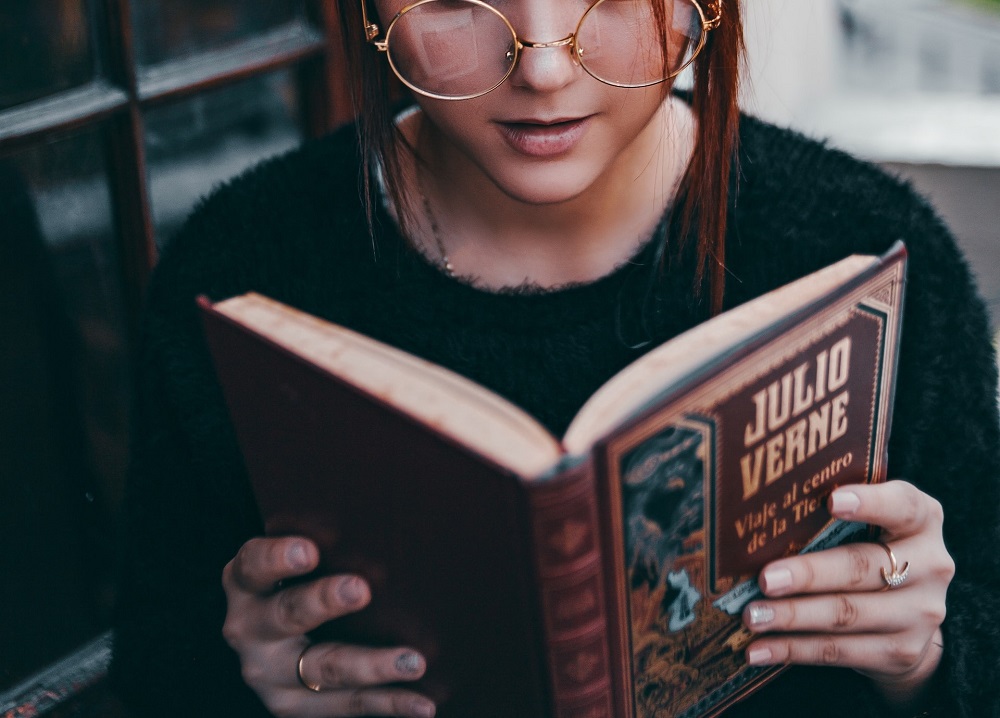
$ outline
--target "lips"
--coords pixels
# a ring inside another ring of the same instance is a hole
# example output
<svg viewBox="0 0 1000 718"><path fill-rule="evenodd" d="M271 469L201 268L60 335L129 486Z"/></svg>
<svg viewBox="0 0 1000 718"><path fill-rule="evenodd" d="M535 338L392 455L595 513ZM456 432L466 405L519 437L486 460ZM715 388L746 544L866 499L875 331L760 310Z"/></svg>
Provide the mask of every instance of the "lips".
<svg viewBox="0 0 1000 718"><path fill-rule="evenodd" d="M517 152L532 157L555 157L566 153L573 149L585 134L590 120L589 116L579 118L537 119L530 118L507 121L501 121L496 123L509 146Z"/></svg>

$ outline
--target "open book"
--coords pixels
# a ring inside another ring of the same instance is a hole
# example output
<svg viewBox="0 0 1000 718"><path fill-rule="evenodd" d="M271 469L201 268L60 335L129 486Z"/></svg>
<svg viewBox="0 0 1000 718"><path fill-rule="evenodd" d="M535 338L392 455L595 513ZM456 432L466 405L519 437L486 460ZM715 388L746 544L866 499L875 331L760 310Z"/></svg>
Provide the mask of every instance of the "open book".
<svg viewBox="0 0 1000 718"><path fill-rule="evenodd" d="M615 376L590 398L560 440L520 409L477 384L429 362L253 293L202 306L209 343L268 534L307 534L321 545L324 571L360 573L372 587L373 601L363 611L330 624L326 636L373 645L412 645L428 657L428 673L417 686L439 703L439 716L600 717L702 716L715 714L781 670L748 667L742 654L750 636L741 626L741 610L758 593L754 577L768 560L849 540L865 528L830 520L824 499L836 485L884 480L905 271L905 249L899 244L883 257L853 256L718 316L646 354Z"/></svg>

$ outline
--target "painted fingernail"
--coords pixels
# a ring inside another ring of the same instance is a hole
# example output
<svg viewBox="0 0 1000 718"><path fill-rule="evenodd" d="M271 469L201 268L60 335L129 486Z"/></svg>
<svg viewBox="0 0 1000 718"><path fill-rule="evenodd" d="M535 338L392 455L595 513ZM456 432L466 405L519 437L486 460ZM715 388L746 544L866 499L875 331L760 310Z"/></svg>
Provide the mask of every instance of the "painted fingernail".
<svg viewBox="0 0 1000 718"><path fill-rule="evenodd" d="M411 675L419 673L423 667L423 662L420 655L411 651L400 654L395 661L395 667L400 674Z"/></svg>
<svg viewBox="0 0 1000 718"><path fill-rule="evenodd" d="M775 617L775 612L770 606L762 604L753 604L748 610L748 615L749 621L752 626L760 626L771 623Z"/></svg>
<svg viewBox="0 0 1000 718"><path fill-rule="evenodd" d="M363 582L358 577L349 577L342 580L337 590L338 597L347 605L354 605L363 601L366 597L366 588Z"/></svg>
<svg viewBox="0 0 1000 718"><path fill-rule="evenodd" d="M415 701L411 704L410 711L412 715L418 718L433 718L436 713L436 706L432 703L424 701Z"/></svg>
<svg viewBox="0 0 1000 718"><path fill-rule="evenodd" d="M762 581L764 590L769 593L783 590L790 587L793 581L792 573L786 568L766 568L762 575Z"/></svg>
<svg viewBox="0 0 1000 718"><path fill-rule="evenodd" d="M851 491L841 490L832 493L830 497L830 512L840 516L850 516L854 514L860 506L861 502L857 494Z"/></svg>
<svg viewBox="0 0 1000 718"><path fill-rule="evenodd" d="M770 663L772 659L772 654L769 648L761 647L753 647L747 653L747 662L751 665L764 665Z"/></svg>
<svg viewBox="0 0 1000 718"><path fill-rule="evenodd" d="M308 566L309 558L305 546L301 543L292 543L287 550L286 559L290 567L294 569L300 569Z"/></svg>

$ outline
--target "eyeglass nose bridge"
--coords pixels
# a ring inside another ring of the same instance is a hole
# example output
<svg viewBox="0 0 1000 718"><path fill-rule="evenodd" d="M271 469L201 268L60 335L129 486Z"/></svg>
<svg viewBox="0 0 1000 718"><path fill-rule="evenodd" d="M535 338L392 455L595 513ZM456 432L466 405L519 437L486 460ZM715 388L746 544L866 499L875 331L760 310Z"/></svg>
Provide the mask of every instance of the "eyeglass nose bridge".
<svg viewBox="0 0 1000 718"><path fill-rule="evenodd" d="M534 49L543 49L570 46L570 54L574 64L579 65L578 50L576 43L576 33L574 32L564 38L558 40L547 42L538 42L520 38L516 38L517 54L515 57L519 57L520 51L527 48Z"/></svg>
<svg viewBox="0 0 1000 718"><path fill-rule="evenodd" d="M575 39L575 32L562 39L549 42L538 42L527 40L518 40L519 43L522 48L527 48L540 49L565 46L573 43Z"/></svg>

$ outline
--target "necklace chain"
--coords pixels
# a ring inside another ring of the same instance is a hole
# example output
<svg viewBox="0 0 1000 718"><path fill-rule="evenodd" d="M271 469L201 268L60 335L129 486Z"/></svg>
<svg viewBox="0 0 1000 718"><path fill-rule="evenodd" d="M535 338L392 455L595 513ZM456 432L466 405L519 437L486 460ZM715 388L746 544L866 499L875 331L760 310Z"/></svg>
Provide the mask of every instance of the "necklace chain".
<svg viewBox="0 0 1000 718"><path fill-rule="evenodd" d="M430 226L431 230L439 256L437 261L444 273L448 276L453 278L457 275L445 249L439 226L429 200L421 187L421 198L425 216Z"/></svg>

